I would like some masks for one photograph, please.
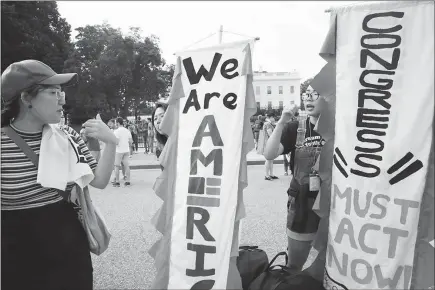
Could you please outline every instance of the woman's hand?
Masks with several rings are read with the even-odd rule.
[[[86,137],[84,128],[83,127],[80,131],[80,135],[84,142],[86,143],[87,142],[87,138]]]
[[[116,137],[112,131],[105,123],[100,120],[92,119],[90,119],[83,124],[84,130],[85,135],[88,136],[95,138],[105,143],[110,143],[115,144],[118,142]]]
[[[290,121],[298,110],[299,108],[299,107],[295,105],[289,108],[285,108],[282,112],[281,118],[280,118],[278,123],[280,123],[284,124]]]

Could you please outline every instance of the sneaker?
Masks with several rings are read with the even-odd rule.
[[[272,176],[271,174],[270,178],[275,179],[280,179],[276,176]]]
[[[130,186],[132,184],[130,182],[126,182],[125,181],[124,186]]]
[[[113,185],[115,187],[120,187],[120,183],[118,182],[114,182]]]
[[[265,180],[267,180],[271,181],[273,179],[269,176],[265,176]]]

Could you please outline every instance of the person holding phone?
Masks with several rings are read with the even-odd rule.
[[[310,85],[302,96],[308,117],[298,117],[298,121],[292,121],[298,109],[296,105],[284,110],[281,117],[276,126],[265,147],[264,156],[269,160],[273,160],[280,155],[291,153],[290,167],[293,175],[288,192],[289,199],[287,205],[288,209],[287,224],[288,247],[289,267],[296,270],[301,270],[308,257],[311,247],[311,243],[315,237],[320,219],[312,209],[314,203],[317,196],[320,185],[320,179],[317,172],[318,158],[322,147],[326,142],[315,129],[323,106],[325,101]]]

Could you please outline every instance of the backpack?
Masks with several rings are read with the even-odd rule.
[[[285,256],[286,264],[287,266],[288,262],[288,257],[286,252],[280,252],[272,259],[268,266],[266,270],[251,283],[248,290],[318,290],[325,290],[322,285],[322,282],[317,280],[312,277],[307,273],[303,271],[295,271],[290,269],[286,266],[282,265],[272,265],[279,256]]]
[[[256,279],[259,275],[267,269],[269,263],[267,255],[264,250],[258,249],[258,246],[240,246],[239,249],[239,255],[237,258],[237,267],[239,271],[241,277],[243,290],[247,290],[252,281]]]

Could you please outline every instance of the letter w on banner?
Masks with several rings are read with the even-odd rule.
[[[244,72],[245,65],[246,53],[250,53],[249,42],[245,41],[197,50],[179,53],[181,68],[181,79],[185,97],[180,100],[177,153],[174,209],[170,247],[169,280],[168,289],[226,289],[237,204],[244,118],[247,76]]]
[[[426,179],[429,155],[433,134],[434,98],[434,5],[433,1],[386,2],[372,3],[336,9],[333,13],[337,14],[336,113],[334,163],[331,196],[331,206],[325,280],[325,289],[409,289],[412,276],[421,201]]]

